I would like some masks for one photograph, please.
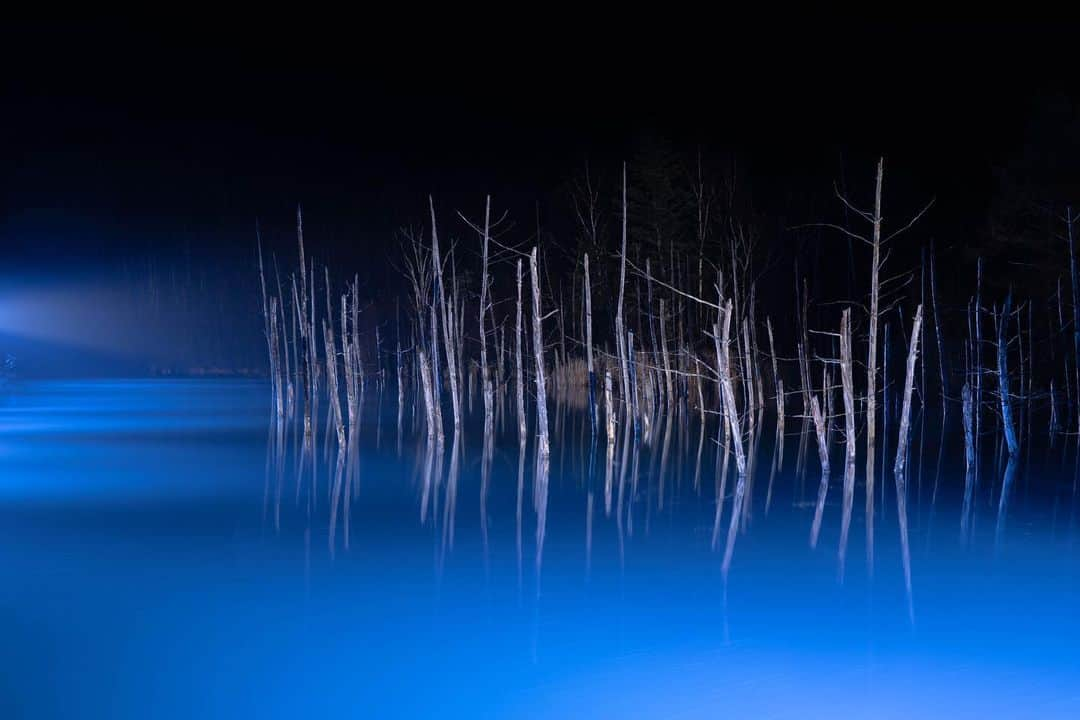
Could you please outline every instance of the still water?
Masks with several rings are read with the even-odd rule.
[[[1002,493],[1004,467],[988,446],[965,513],[962,455],[930,421],[915,423],[906,495],[911,591],[906,583],[892,470],[879,477],[872,562],[868,558],[861,456],[845,558],[840,558],[844,469],[834,460],[815,547],[810,545],[822,477],[812,437],[801,461],[798,421],[790,422],[781,460],[767,421],[741,501],[733,468],[725,475],[714,421],[679,415],[653,424],[647,436],[593,444],[582,411],[552,407],[552,453],[546,479],[530,444],[522,456],[509,403],[488,448],[474,421],[458,441],[431,448],[407,397],[399,425],[396,390],[366,392],[362,426],[345,453],[322,430],[308,448],[291,429],[273,427],[266,384],[229,381],[23,382],[0,399],[0,718],[493,717],[1080,718],[1080,514],[1074,489],[1075,439],[1028,451]]]

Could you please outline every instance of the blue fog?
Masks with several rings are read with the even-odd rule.
[[[498,417],[487,473],[481,428],[470,421],[458,446],[431,447],[408,394],[399,425],[396,389],[367,389],[361,430],[340,462],[321,407],[319,432],[308,448],[294,428],[271,424],[269,386],[253,380],[23,382],[0,393],[0,718],[463,717],[1080,718],[1080,555],[1073,440],[1030,450],[1002,498],[1003,465],[987,447],[963,533],[963,448],[940,444],[937,420],[916,418],[907,490],[912,593],[905,588],[893,473],[879,475],[873,565],[869,566],[861,464],[843,573],[838,555],[842,509],[842,463],[834,462],[817,545],[809,546],[821,471],[811,439],[799,472],[799,421],[790,422],[781,467],[767,421],[740,516],[731,524],[736,478],[729,470],[718,524],[716,421],[679,416],[637,441],[619,434],[608,465],[606,440],[592,446],[584,413],[552,403],[552,456],[546,485],[538,484],[531,442],[521,465],[511,402]],[[723,563],[732,526],[731,564],[725,581]]]

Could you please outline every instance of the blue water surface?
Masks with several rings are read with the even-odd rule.
[[[912,583],[905,583],[895,483],[891,470],[878,476],[872,562],[869,558],[861,455],[845,561],[840,563],[843,469],[830,476],[816,547],[809,543],[821,475],[812,438],[801,461],[797,420],[779,462],[772,426],[767,424],[735,523],[736,477],[724,474],[714,418],[702,428],[694,412],[655,422],[639,439],[620,428],[609,458],[606,439],[593,443],[586,414],[552,402],[552,453],[545,483],[531,441],[522,456],[511,402],[500,408],[489,449],[473,414],[459,439],[434,448],[408,396],[399,421],[396,389],[367,389],[361,426],[345,453],[326,432],[325,402],[309,444],[295,426],[272,423],[269,387],[261,382],[221,380],[29,382],[5,390],[0,404],[0,718],[272,718],[321,717],[602,718],[1080,718],[1080,562],[1072,439],[1029,451],[1009,485],[991,437],[963,528],[963,456],[929,420],[914,427],[905,496]]]

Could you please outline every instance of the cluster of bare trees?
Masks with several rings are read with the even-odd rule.
[[[282,281],[275,257],[268,273],[259,244],[259,272],[275,414],[302,419],[305,437],[315,433],[320,398],[327,398],[327,418],[341,445],[359,422],[365,381],[397,377],[398,422],[407,403],[423,418],[428,438],[441,446],[449,424],[456,443],[477,394],[481,397],[485,444],[507,417],[514,417],[522,453],[532,434],[536,441],[538,470],[549,454],[548,397],[552,393],[585,410],[596,442],[607,442],[610,465],[620,432],[627,441],[651,443],[659,426],[674,416],[697,416],[703,426],[716,420],[716,445],[724,453],[718,499],[722,505],[729,453],[737,474],[724,570],[737,529],[748,513],[754,457],[768,407],[775,416],[774,474],[782,462],[791,395],[801,401],[797,468],[805,467],[807,446],[816,442],[821,475],[810,542],[817,543],[830,482],[833,447],[842,444],[844,468],[840,558],[842,567],[857,486],[856,465],[862,441],[867,549],[872,561],[876,478],[885,473],[876,453],[891,444],[890,421],[896,421],[893,471],[902,536],[906,544],[906,471],[913,411],[932,405],[920,353],[929,350],[924,335],[932,323],[942,424],[950,422],[950,405],[963,405],[956,424],[966,438],[967,490],[978,472],[979,446],[989,417],[999,442],[1013,458],[1032,437],[1032,403],[1049,405],[1051,442],[1080,412],[1080,330],[1071,210],[1063,219],[1070,260],[1073,348],[1061,354],[1062,369],[1046,373],[1047,393],[1033,379],[1047,364],[1035,362],[1033,303],[1014,305],[1011,291],[997,304],[984,296],[980,258],[974,293],[962,315],[968,329],[966,341],[957,343],[959,362],[949,362],[943,315],[939,310],[935,247],[932,243],[918,268],[890,268],[890,250],[933,204],[894,225],[886,221],[883,209],[884,162],[876,164],[871,209],[862,209],[837,191],[840,206],[864,225],[821,223],[805,226],[836,233],[866,250],[866,295],[816,306],[812,324],[809,285],[796,264],[794,311],[781,320],[793,330],[787,342],[773,332],[776,315],[759,315],[760,297],[774,310],[785,293],[763,283],[765,265],[753,225],[735,213],[724,214],[716,191],[704,180],[700,163],[691,180],[695,220],[691,237],[666,237],[659,223],[635,235],[628,170],[624,164],[613,210],[618,230],[608,243],[600,195],[588,175],[574,196],[580,256],[565,257],[571,242],[544,243],[541,231],[515,242],[505,213],[495,217],[490,196],[485,199],[482,221],[460,214],[446,225],[474,240],[446,237],[432,197],[423,228],[404,232],[400,269],[408,285],[405,322],[398,320],[396,348],[384,354],[378,329],[373,340],[360,332],[360,287],[355,277],[333,298],[329,269],[323,268],[324,301],[317,302],[315,262],[305,255],[301,217],[297,216],[298,266]],[[890,328],[902,338],[906,351],[902,377],[889,377]],[[1056,328],[1051,314],[1052,335],[1067,335],[1059,282]],[[960,394],[953,396],[951,367],[963,368]],[[989,315],[995,331],[985,341],[983,323]],[[1056,395],[1065,386],[1066,409]]]
[[[355,277],[337,298],[332,297],[329,268],[323,267],[325,299],[321,309],[316,288],[316,262],[305,254],[302,214],[297,210],[298,269],[290,273],[283,287],[276,256],[272,258],[273,269],[272,284],[268,283],[261,238],[258,243],[258,260],[264,327],[268,354],[274,413],[279,420],[296,417],[302,419],[304,437],[310,439],[316,434],[319,402],[325,388],[329,418],[339,439],[344,442],[347,431],[359,422],[362,389],[366,380],[362,347],[366,341],[359,330],[360,304],[359,282]],[[376,376],[382,381],[380,370]]]

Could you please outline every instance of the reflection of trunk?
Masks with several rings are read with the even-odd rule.
[[[516,551],[518,571],[518,583],[520,592],[522,581],[522,531],[523,509],[524,475],[525,452],[526,448],[524,435],[521,435],[519,445],[519,454],[516,501]]]
[[[495,440],[494,433],[484,433],[484,446],[481,454],[480,477],[480,522],[481,534],[484,541],[484,569],[488,569],[487,542],[487,494],[491,481],[491,462],[495,455]]]
[[[722,564],[722,576],[726,583],[733,555],[739,520],[742,514],[742,508],[746,491],[746,472],[740,472],[737,479],[735,494],[729,524],[724,556]]]
[[[661,457],[658,494],[658,510],[662,511],[664,507],[665,484],[666,478],[670,444],[672,427],[672,412],[668,412],[665,426]]]
[[[330,501],[330,514],[328,538],[329,549],[332,557],[336,546],[336,530],[339,506],[343,505],[347,508],[349,504],[348,492],[346,488],[344,468],[345,466],[346,448],[344,445],[339,447],[335,468]],[[347,549],[348,541],[348,527],[345,531],[345,543]]]
[[[1011,496],[1011,492],[1018,465],[1018,456],[1010,455],[1005,470],[999,502],[995,532],[995,544],[1000,544],[1003,539],[1009,502]]]
[[[451,447],[451,455],[447,473],[444,498],[442,528],[442,544],[440,550],[444,557],[448,550],[453,550],[456,522],[456,497],[460,471],[460,443],[461,434],[456,431]],[[444,559],[440,557],[440,564]]]

